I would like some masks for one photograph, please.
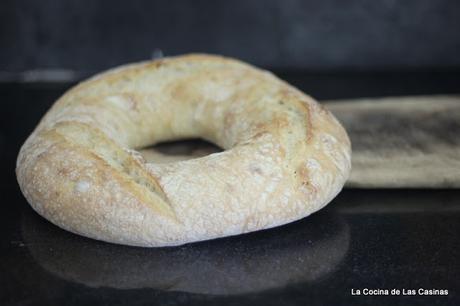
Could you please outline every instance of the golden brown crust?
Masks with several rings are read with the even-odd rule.
[[[91,78],[70,90],[55,103],[23,146],[18,157],[17,176],[24,195],[38,213],[62,228],[93,238],[121,244],[144,246],[158,246],[173,245],[231,235],[272,227],[299,219],[323,207],[339,192],[348,177],[350,168],[350,144],[346,133],[336,119],[309,97],[269,73],[232,59],[206,55],[188,55],[121,67]],[[135,150],[166,140],[189,138],[200,137],[222,146],[225,151],[196,159],[164,164],[150,164]]]

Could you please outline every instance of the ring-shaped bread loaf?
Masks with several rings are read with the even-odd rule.
[[[186,55],[124,66],[95,76],[68,91],[50,109],[22,147],[17,162],[17,177],[22,191],[31,206],[41,215],[62,228],[84,236],[115,243],[140,246],[168,246],[232,235],[273,227],[302,218],[323,207],[340,191],[349,175],[351,149],[347,134],[335,117],[311,98],[270,73],[233,59],[207,55]],[[148,163],[137,150],[160,142],[187,138],[201,138],[219,145],[224,151],[199,158],[171,163]]]

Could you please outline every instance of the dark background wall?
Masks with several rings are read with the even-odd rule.
[[[460,68],[460,1],[452,0],[333,0],[311,1],[292,0],[194,1],[163,0],[159,1],[118,1],[44,0],[38,1],[16,0],[2,0],[0,4],[0,71],[10,73],[39,69],[68,69],[80,72],[93,72],[123,63],[147,59],[159,48],[166,55],[194,52],[216,53],[236,57],[267,68],[322,71],[456,68]]]

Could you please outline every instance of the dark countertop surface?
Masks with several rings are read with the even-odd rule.
[[[368,190],[346,189],[324,209],[307,218],[285,226],[249,234],[172,248],[148,249],[121,246],[95,241],[63,231],[40,217],[30,208],[20,192],[14,176],[15,159],[20,146],[46,110],[71,84],[31,83],[2,83],[0,87],[2,117],[0,125],[0,184],[2,199],[0,257],[0,305],[269,305],[460,305],[460,190]],[[281,76],[319,99],[346,98],[364,96],[460,93],[460,71],[414,72],[401,73],[307,74],[283,72]],[[355,296],[351,290],[376,289],[400,289],[400,296]],[[418,288],[448,290],[448,295],[424,296],[419,294]]]

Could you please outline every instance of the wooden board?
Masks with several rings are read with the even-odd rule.
[[[333,112],[345,127],[351,139],[353,148],[352,159],[352,174],[346,186],[350,187],[377,188],[411,187],[416,188],[430,187],[435,188],[460,188],[460,96],[421,96],[419,97],[400,97],[323,102],[325,106]]]

